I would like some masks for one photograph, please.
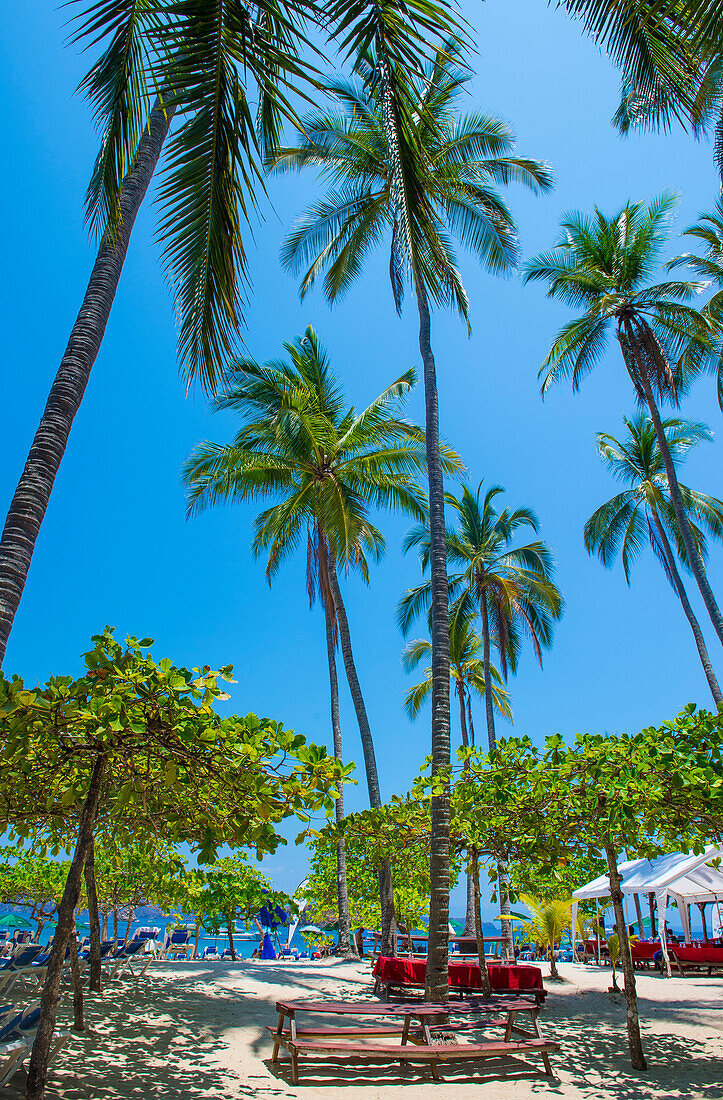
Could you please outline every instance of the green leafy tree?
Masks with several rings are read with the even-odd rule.
[[[82,883],[83,868],[96,833],[111,833],[119,844],[142,831],[161,831],[170,844],[188,843],[208,862],[223,843],[271,852],[283,841],[274,825],[292,814],[304,816],[311,810],[333,811],[333,795],[343,774],[341,766],[318,747],[272,721],[254,716],[220,718],[213,709],[214,701],[228,698],[218,681],[230,679],[230,666],[220,671],[178,668],[165,658],[157,663],[145,648],[152,640],[128,638],[124,648],[108,627],[85,656],[85,673],[81,678],[54,677],[44,686],[28,690],[20,677],[0,678],[0,749],[4,763],[2,827],[8,829],[10,841],[31,839],[54,855],[72,846],[73,854],[58,914],[58,921],[41,1000],[41,1014],[29,1066],[28,1100],[43,1096],[66,945],[72,931]]]
[[[68,862],[49,858],[43,853],[26,847],[18,848],[7,847],[0,850],[3,862],[0,866],[0,903],[26,907],[30,910],[29,918],[37,924],[35,940],[39,940],[46,923],[54,917],[61,898],[69,867]]]
[[[264,905],[272,908],[277,906],[290,913],[296,912],[296,906],[287,895],[274,890],[266,876],[258,870],[252,867],[239,855],[221,858],[202,871],[190,873],[195,885],[192,901],[198,921],[215,934],[219,934],[222,928],[226,929],[232,961],[236,959],[233,933],[237,922],[248,922],[254,919]]]
[[[216,401],[216,407],[238,413],[242,426],[231,444],[201,443],[183,468],[191,512],[219,503],[264,498],[276,501],[257,516],[253,552],[268,554],[266,571],[269,582],[306,535],[307,560],[306,583],[311,599],[318,592],[324,609],[336,756],[342,752],[336,681],[335,647],[337,633],[361,736],[370,806],[382,806],[373,738],[352,649],[350,629],[338,577],[338,565],[356,567],[368,581],[368,558],[379,559],[385,547],[382,533],[370,520],[370,508],[396,508],[421,519],[425,514],[425,498],[417,479],[425,467],[424,434],[401,416],[402,405],[416,378],[410,370],[360,412],[347,404],[326,353],[312,327],[285,348],[287,359],[261,365],[251,360],[238,360],[226,392]],[[393,926],[393,892],[387,868],[383,868],[379,887],[385,899],[383,929],[386,949]],[[455,470],[459,465],[449,453],[447,467]],[[340,918],[345,917],[342,897]]]
[[[179,360],[185,378],[215,392],[243,324],[249,280],[246,249],[247,227],[263,196],[262,156],[276,145],[283,119],[295,119],[290,93],[308,97],[319,87],[318,51],[309,42],[308,31],[319,32],[319,11],[315,3],[280,0],[213,0],[83,0],[75,8],[71,40],[92,50],[93,60],[81,87],[88,100],[102,140],[87,192],[87,219],[101,241],[88,285],[9,510],[0,541],[0,663],[5,650],[57,473],[105,332],[137,216],[159,163],[165,164],[159,204],[163,267],[172,287],[179,324]],[[345,58],[371,47],[401,77],[386,85],[398,117],[411,117],[403,82],[460,25],[449,5],[431,0],[410,0],[402,12],[392,0],[335,0],[325,8],[323,26],[331,51]]]
[[[419,316],[419,344],[424,373],[433,602],[432,663],[432,747],[435,769],[445,775],[450,759],[449,638],[444,518],[443,460],[440,448],[437,377],[431,338],[431,306],[452,306],[467,320],[468,302],[452,244],[454,236],[489,270],[499,273],[512,269],[518,257],[514,221],[496,186],[515,180],[541,191],[551,186],[551,171],[537,161],[511,156],[514,135],[503,121],[479,114],[460,115],[457,107],[470,73],[460,66],[460,42],[451,38],[427,65],[421,78],[404,70],[370,35],[369,50],[359,52],[356,80],[331,79],[328,85],[336,101],[334,110],[313,112],[302,120],[297,147],[278,150],[268,161],[278,172],[314,168],[331,185],[324,199],[308,208],[282,247],[282,260],[289,269],[302,274],[302,296],[323,274],[325,296],[333,302],[352,286],[371,250],[385,240],[390,250],[390,275],[394,301],[400,312],[406,283],[412,288]],[[430,939],[426,994],[432,1000],[443,999],[448,993],[448,876],[449,795],[443,788],[433,805]]]
[[[312,912],[322,917],[334,908],[334,849],[338,835],[343,834],[348,857],[350,905],[356,924],[377,929],[381,915],[376,875],[377,870],[385,860],[389,860],[395,882],[395,900],[398,925],[403,936],[420,925],[428,915],[430,895],[429,859],[430,825],[430,806],[428,798],[420,801],[396,797],[381,807],[348,815],[343,821],[319,831],[308,831],[311,848],[310,873],[303,887],[303,894]],[[452,867],[454,882],[459,872],[460,858],[453,858]]]
[[[569,377],[576,391],[585,375],[602,359],[611,335],[616,338],[639,404],[646,405],[653,423],[669,487],[670,497],[687,558],[714,628],[723,644],[723,621],[687,516],[658,406],[662,400],[677,405],[682,394],[699,372],[716,366],[716,332],[708,317],[687,303],[701,289],[699,285],[681,281],[650,282],[659,262],[675,200],[667,192],[650,203],[628,203],[609,218],[597,209],[592,217],[575,212],[567,216],[555,247],[525,263],[525,279],[548,283],[548,295],[584,312],[561,328],[540,369],[543,396],[553,383]]]
[[[690,569],[670,495],[665,469],[652,420],[640,411],[633,419],[623,418],[627,433],[621,441],[606,433],[597,434],[597,448],[599,456],[613,477],[629,486],[597,509],[584,525],[585,546],[589,553],[596,553],[605,566],[612,566],[619,553],[628,585],[632,565],[646,544],[650,545],[680,601],[692,631],[703,669],[715,702],[723,702],[723,696],[713,669],[700,625],[690,604],[676,561]],[[679,484],[681,499],[695,544],[702,559],[707,557],[706,531],[713,538],[723,538],[723,502]],[[672,463],[676,466],[697,443],[712,440],[712,434],[706,425],[669,417],[661,422]]]

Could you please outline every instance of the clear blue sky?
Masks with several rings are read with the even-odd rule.
[[[53,495],[4,665],[31,680],[76,671],[90,635],[104,626],[157,638],[157,652],[184,664],[235,664],[234,710],[273,716],[321,743],[331,739],[321,614],[308,609],[302,557],[285,566],[271,590],[249,549],[253,508],[227,508],[186,522],[178,468],[197,440],[229,438],[233,422],[209,415],[200,394],[186,398],[177,376],[172,311],[159,266],[150,206],[138,222],[108,330]],[[433,318],[443,432],[465,459],[473,482],[482,477],[506,486],[510,503],[533,506],[555,554],[567,610],[541,672],[528,652],[512,683],[516,731],[540,739],[552,732],[635,730],[671,717],[690,699],[708,704],[707,689],[683,615],[658,566],[649,555],[639,563],[629,590],[619,569],[607,572],[583,550],[582,523],[614,490],[594,454],[594,432],[616,430],[634,403],[615,351],[575,397],[562,387],[541,403],[535,375],[552,336],[567,315],[537,288],[492,278],[465,258],[461,263],[472,306],[473,337],[450,315]],[[0,180],[4,259],[0,272],[4,313],[4,429],[0,438],[0,508],[7,508],[85,286],[93,254],[83,226],[82,203],[96,142],[85,103],[74,92],[87,60],[63,44],[66,9],[38,0],[5,6],[0,69],[5,169]],[[681,226],[714,200],[718,188],[709,147],[681,133],[620,139],[608,124],[617,103],[617,74],[575,25],[541,0],[475,0],[464,5],[479,38],[478,73],[468,105],[505,116],[517,130],[520,152],[551,162],[558,178],[554,193],[538,200],[514,188],[510,194],[526,256],[552,243],[560,215],[571,208],[612,207],[671,188],[681,191]],[[288,177],[271,184],[273,204],[257,234],[246,346],[258,359],[276,355],[282,343],[312,323],[324,338],[351,400],[363,405],[404,369],[418,362],[414,309],[398,320],[392,306],[383,253],[344,302],[331,312],[318,293],[299,304],[295,283],[278,266],[278,247],[285,230],[315,190],[313,180]],[[429,749],[429,714],[410,724],[400,705],[406,686],[394,609],[400,593],[419,578],[417,563],[399,553],[405,522],[382,515],[389,552],[366,588],[354,577],[345,586],[356,654],[376,742],[383,793],[403,792]],[[710,445],[689,461],[684,478],[700,490],[723,496],[718,447]],[[281,888],[293,888],[305,872],[304,852],[292,844],[264,863]],[[712,380],[705,379],[685,404],[685,414],[721,426]],[[345,695],[342,716],[347,758],[362,761],[353,711]],[[721,552],[714,550],[709,571],[715,588],[722,588]],[[365,805],[364,784],[348,792],[349,809]],[[719,644],[707,630],[713,660],[721,666]],[[421,389],[409,411],[422,418]]]

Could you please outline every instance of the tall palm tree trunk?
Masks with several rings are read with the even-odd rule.
[[[354,661],[347,615],[339,584],[335,559],[330,553],[328,561],[329,586],[336,614],[343,659],[348,683],[357,718],[362,743],[370,806],[376,810],[382,806],[373,740],[363,697]],[[395,954],[396,928],[392,877],[389,859],[383,861],[379,871],[380,900],[382,923],[381,953],[386,955]]]
[[[466,912],[463,932],[464,936],[475,936],[474,884],[472,871],[468,870],[466,876]],[[469,746],[469,737],[467,727],[464,682],[461,676],[456,683],[456,690],[458,695],[460,711],[460,720],[462,743],[465,748]],[[469,762],[465,761],[465,769],[469,769]]]
[[[483,594],[480,604],[483,634],[483,663],[485,687],[485,705],[489,750],[493,752],[496,742],[496,737],[493,702],[490,651],[490,636],[489,617],[486,596]],[[509,894],[509,878],[506,864],[500,860],[497,864],[498,890],[501,917],[511,917],[511,908]],[[514,956],[511,920],[501,920],[501,933],[504,950],[508,957]]]
[[[339,947],[342,957],[350,958],[357,957],[356,948],[350,935],[350,917],[345,847],[343,840],[339,840],[336,847],[337,857],[337,899],[339,930]],[[324,604],[330,689],[330,702],[334,749],[334,754],[341,764],[342,758],[342,743],[339,708],[338,682],[336,665],[334,629],[331,608]],[[338,824],[344,819],[343,782],[340,782],[335,810]]]
[[[97,815],[106,760],[102,755],[97,760],[93,769],[86,798],[81,812],[75,849],[64,888],[63,896],[57,911],[57,924],[41,997],[41,1011],[29,1064],[25,1096],[26,1100],[44,1100],[49,1060],[52,1048],[66,947],[69,938],[75,927],[75,914],[81,890],[83,870]]]
[[[692,571],[712,623],[723,645],[723,618],[708,580],[703,560],[695,545],[683,504],[678,480],[649,378],[640,343],[640,337],[636,335],[631,325],[627,321],[625,341],[634,352],[644,395],[654,426],[662,458],[664,463],[671,499],[680,531]],[[624,360],[626,352],[621,341]],[[639,389],[634,377],[632,383]]]
[[[429,490],[430,554],[432,625],[432,772],[447,774],[451,760],[449,681],[450,676],[448,583],[447,576],[443,473],[439,443],[439,413],[435,362],[431,345],[431,322],[425,286],[415,271],[414,282],[419,314],[419,343],[424,375],[426,423],[426,450]],[[431,818],[429,934],[425,989],[425,999],[435,1002],[448,1000],[449,925],[450,795],[448,782],[443,792],[432,799]]]
[[[702,666],[716,705],[723,701],[723,696],[712,666],[700,625],[689,602],[685,588],[676,566],[674,555],[665,531],[656,510],[652,508],[651,513],[666,559],[668,569],[685,614],[691,627]]]
[[[489,617],[486,599],[483,594],[480,605],[483,633],[483,665],[485,685],[485,708],[489,750],[491,751],[495,748],[496,738],[492,690],[491,670]]]
[[[123,182],[120,206],[121,221],[115,232],[105,232],[81,306],[8,513],[0,542],[0,666],[4,658],[8,639],[23,592],[36,542],[68,440],[74,417],[80,407],[92,368],[100,348],[120,278],[135,220],[154,172],[170,125],[173,109],[165,109],[156,101],[132,167]]]

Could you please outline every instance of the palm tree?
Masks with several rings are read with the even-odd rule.
[[[551,645],[553,624],[562,615],[563,601],[553,579],[552,557],[547,546],[539,540],[513,549],[510,544],[516,531],[527,526],[537,533],[538,525],[534,512],[526,508],[495,510],[495,498],[505,490],[495,485],[481,498],[483,481],[475,494],[465,485],[459,498],[447,492],[446,501],[457,514],[459,526],[446,533],[447,554],[451,572],[448,579],[450,598],[455,600],[455,615],[468,616],[479,613],[482,627],[485,706],[489,750],[493,752],[496,742],[493,698],[493,680],[490,656],[492,644],[497,647],[503,678],[510,667],[515,672],[524,632],[528,635],[541,664],[543,649]],[[427,581],[407,593],[400,602],[397,617],[405,634],[418,614],[431,606],[431,586]],[[406,536],[403,549],[419,548],[422,568],[426,570],[429,560],[429,539],[427,530],[420,524]],[[509,890],[506,866],[498,864],[498,877],[503,915],[509,915]],[[503,934],[508,938],[507,947],[511,948],[510,922],[503,922]]]
[[[554,579],[552,557],[546,544],[539,540],[516,547],[511,546],[514,534],[525,527],[538,532],[538,519],[529,508],[496,510],[496,498],[505,491],[501,486],[492,486],[484,495],[482,480],[474,493],[464,484],[459,498],[449,491],[446,495],[447,504],[456,512],[458,527],[448,529],[446,536],[449,569],[449,595],[455,602],[455,616],[468,617],[479,614],[482,626],[484,695],[489,749],[495,746],[494,697],[494,676],[490,658],[492,644],[498,649],[502,675],[506,680],[508,669],[516,671],[523,634],[528,635],[540,663],[543,649],[552,643],[553,623],[562,615],[563,601]],[[403,632],[407,633],[416,616],[431,605],[431,589],[428,581],[406,592],[399,604],[398,619]],[[419,549],[422,568],[426,570],[429,559],[429,533],[419,524],[405,537],[403,550]]]
[[[691,129],[698,137],[712,129],[714,133],[714,157],[719,171],[723,177],[723,22],[717,0],[561,0],[569,13],[580,20],[598,44],[605,46],[622,71],[622,98],[613,122],[623,134],[629,132],[633,127],[666,131],[676,122]]]
[[[553,383],[570,376],[574,390],[602,357],[613,331],[639,402],[648,406],[663,461],[676,520],[691,569],[716,632],[723,645],[723,618],[712,590],[688,520],[660,416],[658,401],[678,402],[687,385],[703,370],[717,365],[714,325],[699,311],[685,303],[702,288],[690,282],[649,283],[666,239],[667,224],[675,201],[667,192],[649,204],[629,203],[609,219],[597,207],[592,218],[575,211],[564,219],[560,238],[554,248],[525,263],[525,281],[546,281],[549,295],[585,312],[561,328],[540,369],[543,396]]]
[[[53,486],[103,338],[122,271],[134,223],[165,148],[165,174],[160,192],[162,260],[173,290],[179,325],[179,360],[187,384],[198,380],[205,391],[215,393],[243,323],[248,276],[244,228],[258,205],[263,182],[260,160],[276,144],[283,119],[296,119],[288,97],[290,88],[318,89],[318,68],[305,31],[318,26],[318,6],[305,0],[253,0],[250,5],[231,0],[133,0],[86,0],[78,6],[71,40],[94,49],[94,61],[82,84],[102,139],[87,193],[87,220],[101,242],[92,273],[0,537],[0,665],[3,660]],[[458,26],[447,6],[412,0],[403,13],[389,0],[336,0],[324,11],[328,41],[353,55],[372,41],[402,70],[412,69]],[[31,1062],[31,1091],[38,1097],[44,1089],[45,1074]]]
[[[570,926],[572,900],[540,899],[527,894],[521,894],[520,899],[532,913],[532,917],[528,922],[527,933],[532,940],[549,950],[551,978],[556,979],[560,977],[556,963],[556,951],[562,936]]]
[[[664,467],[653,423],[642,411],[631,419],[623,418],[628,433],[621,441],[604,432],[597,435],[598,454],[613,477],[629,486],[597,509],[584,526],[585,546],[589,553],[596,553],[605,566],[611,566],[620,553],[627,583],[630,584],[630,568],[646,543],[650,544],[678,596],[693,633],[702,665],[715,702],[723,702],[723,697],[711,664],[700,626],[690,604],[676,564],[676,556],[685,569],[689,566],[671,500]],[[705,559],[707,554],[705,529],[714,538],[723,538],[723,502],[680,484],[681,497],[699,553]],[[689,450],[698,443],[712,440],[712,434],[705,424],[670,418],[662,421],[668,449],[675,464],[683,459]]]
[[[378,809],[381,800],[373,738],[353,656],[349,626],[336,566],[355,566],[368,580],[368,558],[379,559],[385,548],[383,536],[369,518],[369,507],[398,508],[420,519],[426,515],[424,495],[416,479],[425,467],[424,435],[421,430],[399,416],[401,404],[416,380],[412,370],[393,383],[361,413],[348,406],[315,331],[309,327],[303,336],[284,346],[288,358],[261,365],[250,359],[238,360],[215,407],[239,413],[242,425],[231,444],[200,443],[184,466],[190,513],[220,503],[271,497],[276,503],[259,514],[255,522],[254,553],[267,553],[266,577],[271,581],[284,560],[307,538],[307,583],[311,594],[319,590],[325,611],[331,690],[334,696],[334,636],[337,630],[362,741],[370,804]],[[393,931],[393,900],[388,863],[381,877],[384,948]],[[459,465],[450,452],[444,457],[451,471]]]
[[[551,171],[538,162],[510,156],[514,138],[506,123],[477,113],[460,117],[456,107],[470,73],[458,66],[461,45],[452,39],[426,68],[422,79],[408,78],[378,47],[359,56],[356,79],[328,81],[338,109],[311,113],[302,120],[296,148],[279,149],[268,161],[277,172],[315,168],[330,185],[325,198],[308,209],[282,246],[282,263],[302,275],[301,296],[324,274],[324,293],[331,302],[345,293],[360,273],[367,254],[382,241],[389,242],[392,294],[400,313],[406,283],[412,287],[419,316],[419,343],[424,375],[433,600],[432,659],[432,768],[444,776],[450,763],[449,628],[445,546],[443,465],[440,457],[437,377],[431,338],[430,304],[454,306],[466,320],[469,305],[451,242],[455,236],[492,272],[508,271],[517,261],[517,241],[512,216],[495,186],[517,180],[538,191],[551,187]],[[449,792],[443,781],[443,791],[433,800],[430,863],[431,886],[426,996],[433,1001],[448,996],[449,837]]]
[[[703,256],[692,253],[685,253],[673,259],[668,266],[670,270],[683,266],[689,267],[707,286],[711,284],[718,286],[702,311],[719,329],[723,324],[723,199],[718,197],[711,212],[700,215],[697,222],[684,231],[684,235],[692,238],[703,246]],[[717,376],[717,394],[719,405],[723,410],[723,353],[718,359]],[[721,156],[723,159],[723,127],[721,133]]]
[[[481,657],[482,641],[473,629],[472,619],[457,615],[450,619],[450,677],[459,700],[460,729],[463,748],[474,747],[475,737],[471,703],[472,692],[485,698],[484,664]],[[405,709],[410,718],[416,718],[421,708],[432,694],[432,665],[426,668],[424,680],[410,688],[405,698]],[[413,639],[406,647],[402,658],[405,671],[410,672],[431,655],[431,643],[426,639]],[[491,666],[493,703],[497,712],[512,721],[512,713],[509,694],[497,669]],[[474,881],[473,873],[467,872],[466,914],[464,935],[475,935]]]
[[[450,621],[450,671],[451,683],[458,697],[459,707],[461,740],[463,747],[475,747],[475,738],[471,707],[472,692],[484,699],[485,693],[484,665],[481,655],[483,645],[482,640],[473,629],[471,619],[453,615]],[[431,665],[425,669],[425,679],[409,689],[405,698],[405,710],[410,718],[415,719],[432,694],[432,672]],[[402,660],[405,671],[410,672],[431,655],[431,642],[426,639],[413,639],[405,648]],[[508,720],[512,720],[509,693],[498,670],[491,666],[493,704],[496,711]]]

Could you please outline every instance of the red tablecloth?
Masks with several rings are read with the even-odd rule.
[[[538,967],[521,964],[502,964],[488,963],[487,967],[492,988],[496,990],[543,990],[542,972]],[[424,983],[426,972],[426,960],[395,958],[381,956],[375,961],[373,973],[384,981],[406,984]],[[450,985],[473,989],[482,987],[479,964],[450,962],[449,967]]]
[[[689,944],[668,944],[668,950],[671,955],[685,962],[698,964],[702,966],[713,965],[723,967],[723,947],[693,945]]]
[[[631,944],[631,953],[633,961],[642,960],[652,960],[655,954],[662,951],[660,940],[655,940],[649,941],[638,941]]]

